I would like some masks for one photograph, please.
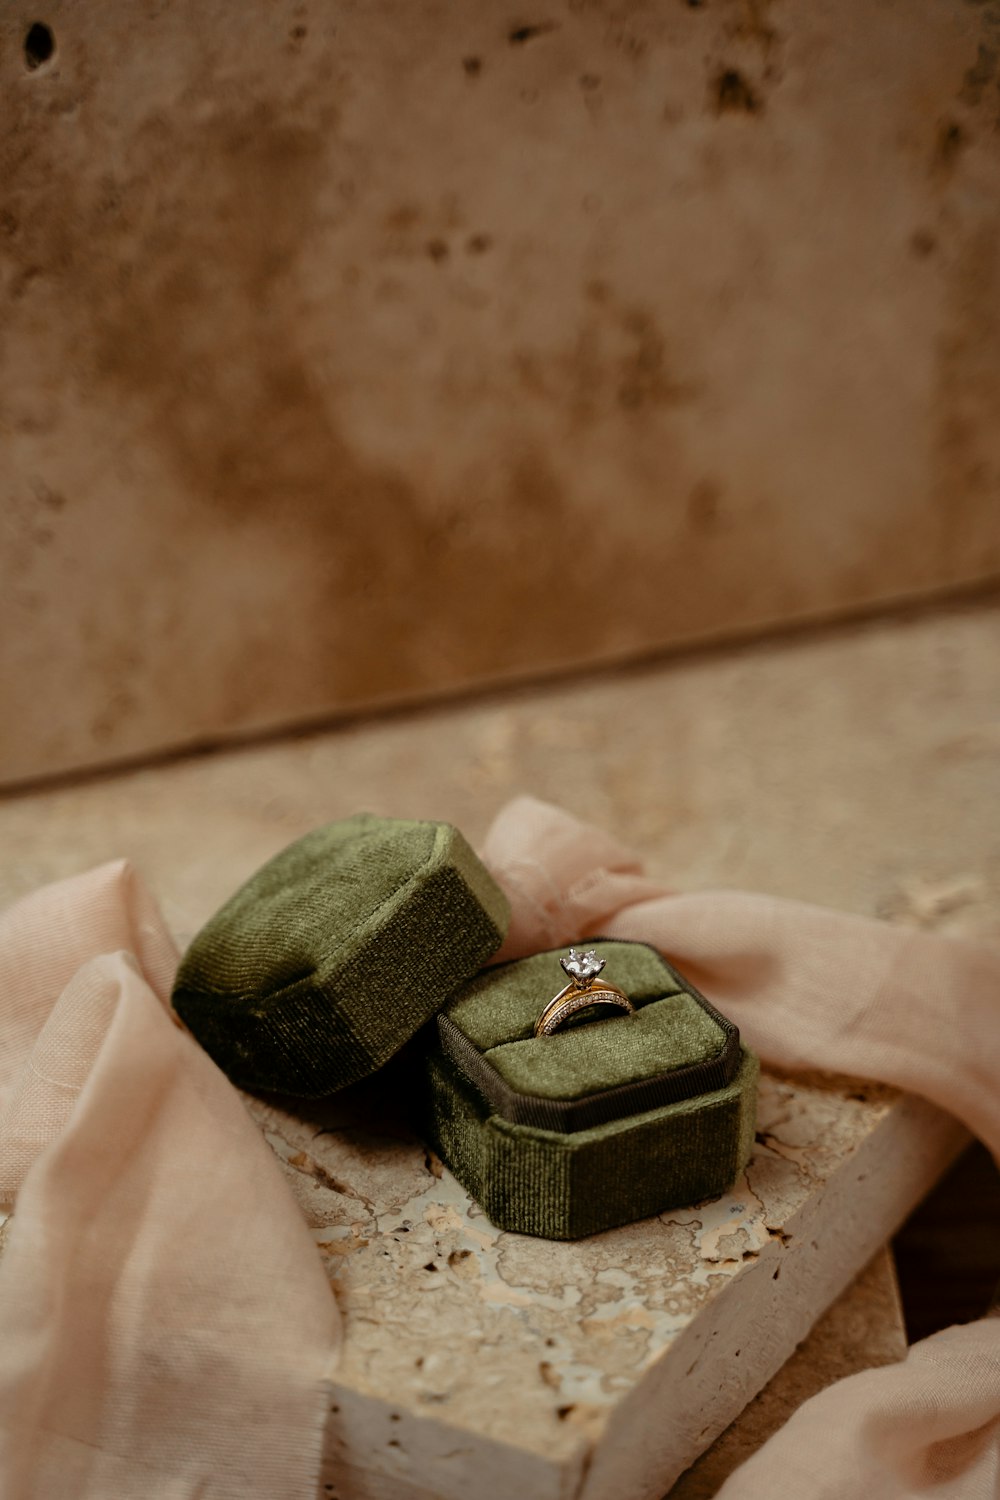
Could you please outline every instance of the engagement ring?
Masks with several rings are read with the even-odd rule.
[[[570,978],[570,983],[548,1002],[535,1023],[534,1035],[538,1037],[551,1035],[570,1017],[580,1011],[595,1006],[603,1006],[633,1014],[634,1008],[630,1000],[620,989],[605,982],[596,983],[606,964],[606,960],[597,956],[596,950],[580,951],[571,947],[568,956],[559,959],[561,967]]]

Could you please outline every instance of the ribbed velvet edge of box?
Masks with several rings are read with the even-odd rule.
[[[449,1060],[434,1049],[425,1053],[418,1102],[421,1130],[454,1174],[499,1229],[559,1240],[576,1239],[720,1195],[730,1188],[749,1159],[754,1137],[759,1066],[755,1055],[744,1047],[739,1071],[728,1087],[571,1135],[514,1124],[495,1115]]]

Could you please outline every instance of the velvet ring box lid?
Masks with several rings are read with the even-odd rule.
[[[506,898],[459,831],[448,823],[389,819],[363,814],[318,828],[274,857],[237,891],[196,935],[180,966],[172,999],[178,1014],[222,1069],[240,1086],[309,1098],[333,1093],[379,1070],[488,960],[501,945],[510,918]]]

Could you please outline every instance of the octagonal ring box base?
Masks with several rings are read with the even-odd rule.
[[[635,1015],[580,1011],[566,1027],[549,1036],[534,1037],[533,1026],[544,1004],[566,981],[558,962],[565,949],[490,968],[469,983],[438,1018],[435,1037],[426,1049],[420,1099],[422,1132],[497,1228],[555,1239],[574,1239],[719,1195],[730,1187],[748,1161],[754,1137],[758,1063],[730,1023],[654,949],[638,943],[587,940],[607,962],[604,977],[631,997]]]

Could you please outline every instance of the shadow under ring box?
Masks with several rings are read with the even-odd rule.
[[[495,1225],[504,1230],[571,1240],[723,1193],[749,1158],[754,1128],[757,1062],[729,1023],[654,948],[611,939],[588,942],[607,963],[607,979],[631,997],[636,1014],[597,1019],[584,1010],[551,1036],[533,1037],[534,1022],[563,981],[559,950],[484,968],[503,941],[509,919],[506,897],[457,829],[445,823],[387,819],[364,814],[318,828],[274,857],[234,894],[196,936],[182,961],[172,997],[177,1014],[238,1086],[307,1099],[333,1094],[367,1077],[376,1091],[381,1069],[416,1037],[398,1061],[408,1069],[420,1130]]]

